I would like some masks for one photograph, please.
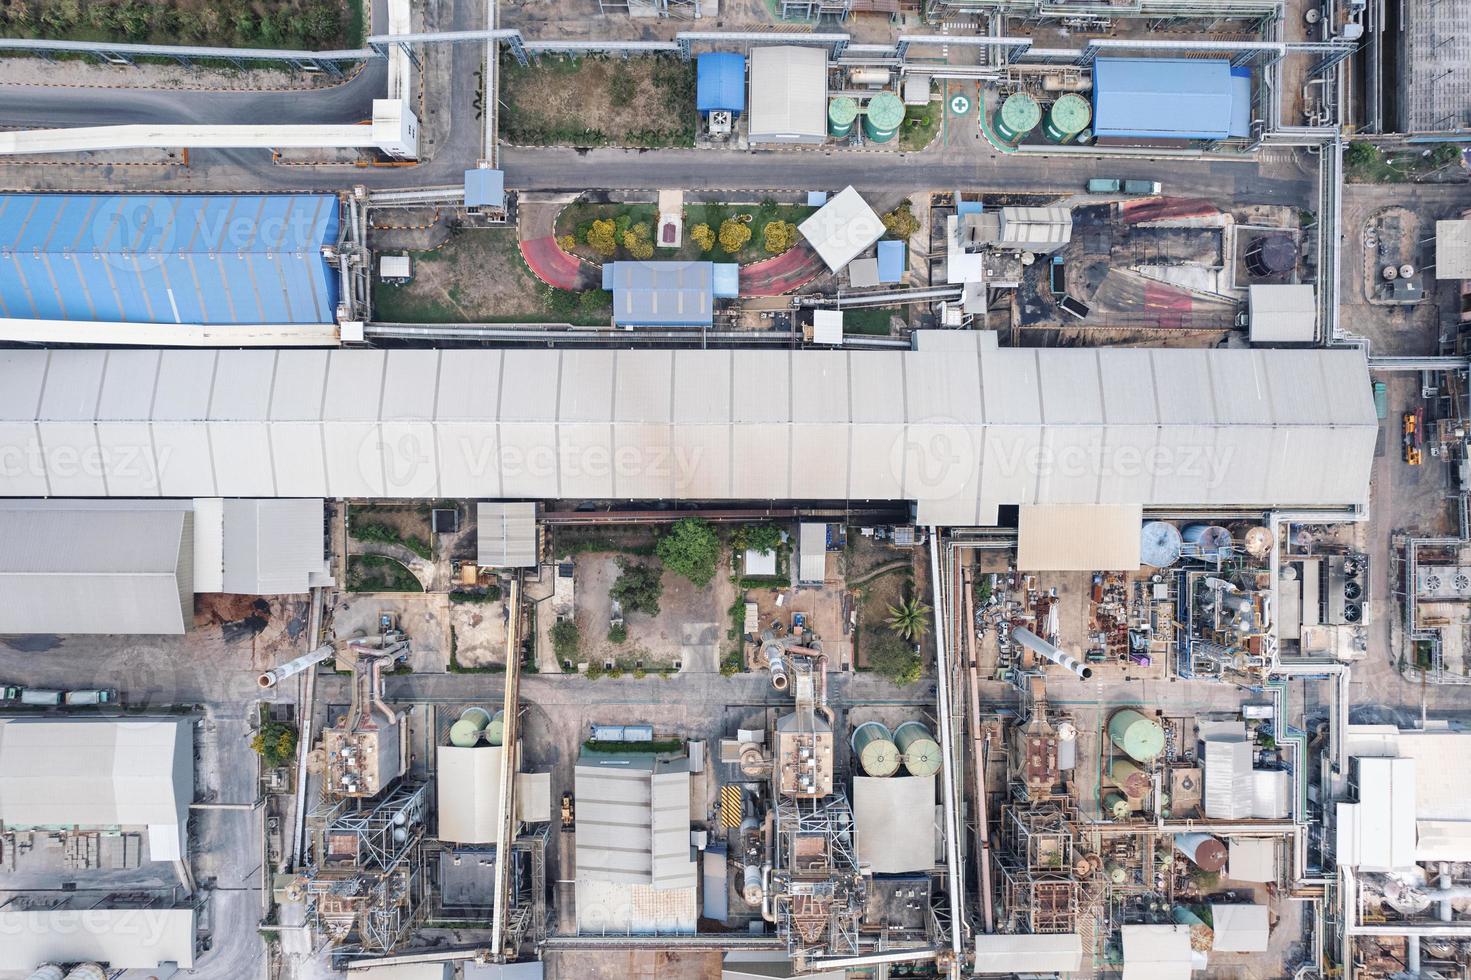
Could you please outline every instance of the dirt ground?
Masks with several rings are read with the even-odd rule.
[[[544,287],[532,276],[521,257],[514,228],[464,230],[453,233],[445,243],[431,250],[411,253],[414,260],[414,279],[406,284],[385,284],[375,280],[374,291],[375,319],[390,322],[535,322],[555,319],[544,306]]]
[[[759,622],[764,628],[777,619],[790,626],[796,613],[804,614],[807,626],[820,638],[832,669],[847,670],[852,668],[853,646],[851,632],[845,629],[852,600],[846,589],[840,586],[830,585],[824,588],[782,589],[755,589],[746,591],[745,600],[757,602]],[[784,596],[782,606],[775,605],[778,595]],[[748,653],[754,649],[754,645],[746,644]]]
[[[608,593],[619,574],[616,554],[591,553],[578,556],[574,573],[576,621],[583,637],[581,659],[594,663],[609,659],[630,665],[637,659],[649,665],[671,666],[677,660],[684,671],[713,672],[718,670],[721,648],[728,625],[726,614],[736,595],[725,567],[720,568],[709,586],[699,587],[680,576],[666,571],[662,579],[664,589],[658,615],[652,618],[638,613],[625,613],[628,639],[619,645],[606,639],[612,602]]]
[[[510,143],[555,143],[633,145],[668,145],[692,137],[694,120],[694,66],[670,57],[579,59],[544,58],[524,69],[506,56],[501,60],[503,113],[500,126],[504,137]]]
[[[275,664],[279,656],[294,649],[306,631],[308,604],[305,598],[275,598],[221,594],[198,594],[195,598],[194,624],[190,634],[216,634],[228,645],[249,642],[256,655],[256,663]]]
[[[452,630],[454,634],[457,661],[466,666],[505,665],[505,624],[503,603],[451,603],[445,594],[343,593],[329,610],[328,623],[336,640],[341,643],[359,635],[377,635],[379,612],[391,611],[398,615],[400,627],[410,641],[411,649],[408,663],[416,673],[447,672]]]

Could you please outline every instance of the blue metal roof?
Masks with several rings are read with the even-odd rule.
[[[731,52],[708,52],[697,55],[697,110],[703,113],[715,110],[741,112],[745,111],[745,59],[742,54]]]
[[[905,243],[898,240],[881,240],[877,246],[878,277],[880,283],[896,283],[902,281],[905,265]]]
[[[734,298],[739,296],[739,265],[735,263],[714,263],[713,268],[713,292],[715,297],[722,298]]]
[[[1226,60],[1151,59],[1099,58],[1094,65],[1094,133],[1099,138],[1222,140],[1230,135],[1234,99],[1230,63]]]
[[[464,176],[465,202],[467,207],[480,207],[503,208],[505,204],[504,172],[498,169],[478,168],[465,171]]]
[[[1231,82],[1233,97],[1233,104],[1230,128],[1230,137],[1250,137],[1253,108],[1251,96],[1251,68],[1242,66],[1231,68]]]
[[[338,201],[331,195],[201,196],[0,194],[0,318],[210,324],[285,323],[331,323],[339,296],[337,277],[320,254],[322,245],[336,243],[339,225]]]
[[[604,264],[602,271],[603,288],[613,291],[613,322],[619,326],[709,326],[713,321],[713,263],[706,261],[618,261]]]

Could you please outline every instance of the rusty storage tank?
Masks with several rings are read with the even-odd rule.
[[[1225,867],[1228,857],[1228,849],[1220,840],[1208,834],[1199,833],[1175,834],[1174,843],[1176,848],[1201,870],[1207,872],[1218,872]]]
[[[1115,712],[1108,722],[1108,731],[1110,739],[1116,747],[1137,762],[1151,762],[1163,752],[1165,745],[1164,731],[1158,722],[1135,709],[1127,708]]]
[[[1115,792],[1108,792],[1103,797],[1102,803],[1104,812],[1116,820],[1127,819],[1132,812],[1132,808],[1128,800],[1122,794]]]
[[[939,771],[941,764],[940,748],[924,724],[916,721],[907,721],[896,727],[893,733],[894,741],[903,758],[905,767],[910,774],[916,776],[932,776]]]
[[[1149,793],[1152,787],[1152,779],[1149,773],[1133,762],[1127,759],[1114,759],[1111,764],[1109,774],[1111,780],[1128,798],[1139,800]]]
[[[887,727],[877,721],[870,721],[858,726],[853,732],[850,743],[864,774],[873,777],[885,777],[893,775],[899,768],[900,754]]]

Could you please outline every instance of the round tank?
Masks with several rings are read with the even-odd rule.
[[[1115,746],[1137,762],[1150,762],[1163,752],[1165,744],[1163,729],[1157,722],[1134,709],[1122,709],[1111,717],[1108,724],[1109,737]]]
[[[853,732],[850,743],[864,774],[873,777],[884,777],[892,775],[898,770],[900,760],[899,752],[887,727],[878,722],[871,721],[858,726]]]
[[[1003,102],[997,114],[995,123],[998,136],[1006,143],[1016,145],[1037,126],[1041,119],[1041,110],[1034,97],[1022,92],[1010,94]]]
[[[891,78],[890,70],[882,67],[858,67],[850,69],[848,75],[850,82],[856,85],[875,86],[887,85]]]
[[[1128,875],[1127,870],[1121,863],[1110,860],[1105,863],[1104,871],[1108,879],[1112,884],[1119,885],[1124,884],[1127,880]]]
[[[504,709],[497,711],[484,731],[484,736],[487,743],[491,745],[502,745],[504,738]]]
[[[1290,237],[1284,234],[1262,235],[1249,243],[1245,256],[1245,260],[1249,271],[1255,276],[1262,277],[1284,275],[1296,267],[1298,256],[1298,247]]]
[[[905,117],[905,108],[899,97],[892,92],[884,91],[878,93],[868,101],[863,119],[864,133],[870,141],[883,143],[891,140],[897,133]]]
[[[1102,801],[1104,810],[1114,819],[1119,820],[1127,819],[1133,810],[1129,802],[1123,795],[1113,792],[1105,793]]]
[[[1230,549],[1232,542],[1232,537],[1229,530],[1223,526],[1204,524],[1189,524],[1182,529],[1182,538],[1186,543],[1195,544],[1201,553],[1209,555],[1222,555]]]
[[[449,736],[451,745],[458,747],[472,747],[479,742],[483,730],[472,721],[461,719],[453,723],[450,729]]]
[[[743,867],[743,897],[746,903],[753,906],[761,904],[763,895],[763,889],[761,883],[761,870],[759,866],[754,864],[748,864]]]
[[[898,726],[893,733],[895,744],[902,755],[905,767],[910,774],[916,776],[933,776],[941,766],[940,749],[924,724],[916,721],[908,721]]]
[[[1400,266],[1398,271],[1401,279],[1408,279],[1414,276],[1415,272],[1415,267],[1411,264],[1406,263]]]
[[[1079,133],[1077,137],[1077,142],[1084,145],[1091,144],[1094,139],[1094,133],[1092,129],[1088,128]]]
[[[1174,852],[1173,847],[1168,843],[1162,842],[1156,847],[1155,858],[1155,862],[1156,866],[1162,869],[1168,869],[1174,864]]]
[[[460,716],[460,720],[474,722],[479,730],[485,729],[489,724],[492,718],[491,714],[486,708],[478,706],[471,706],[464,709]]]
[[[1219,872],[1227,863],[1228,851],[1226,847],[1220,840],[1207,834],[1199,833],[1177,834],[1175,838],[1175,847],[1200,869],[1206,872]]]
[[[1114,759],[1111,764],[1109,774],[1111,780],[1125,795],[1133,799],[1140,799],[1147,795],[1152,787],[1152,779],[1149,773],[1127,759]]]
[[[1044,136],[1050,141],[1056,143],[1069,143],[1081,132],[1087,128],[1091,120],[1091,107],[1087,99],[1075,93],[1068,93],[1060,96],[1053,104],[1048,112],[1044,129]]]
[[[1269,555],[1272,547],[1272,534],[1269,528],[1262,526],[1252,526],[1246,530],[1243,540],[1244,549],[1251,557],[1263,558]]]
[[[96,963],[82,963],[74,967],[65,976],[66,980],[106,980],[108,972]]]
[[[830,100],[828,108],[828,131],[830,136],[840,138],[848,136],[852,131],[858,112],[858,104],[856,100],[847,96],[840,96]]]
[[[42,964],[33,971],[26,980],[62,980],[64,973],[62,967],[52,964]]]
[[[1182,550],[1182,541],[1180,532],[1173,524],[1162,521],[1150,521],[1143,524],[1141,530],[1141,564],[1159,568],[1168,568],[1179,560]]]
[[[1395,280],[1398,276],[1398,267],[1391,265],[1383,267],[1382,276],[1384,280],[1389,281]]]

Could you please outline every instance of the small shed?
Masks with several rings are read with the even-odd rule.
[[[905,269],[906,246],[902,240],[881,240],[877,246],[877,269],[878,281],[882,284],[898,283],[902,281]]]
[[[1268,948],[1270,932],[1268,909],[1265,905],[1212,904],[1211,909],[1214,934],[1213,949],[1218,952],[1264,952]]]
[[[708,52],[697,55],[697,86],[696,108],[702,115],[714,111],[744,112],[746,107],[745,93],[745,59],[743,55],[735,52]]]
[[[1227,877],[1235,881],[1268,883],[1277,881],[1277,844],[1272,838],[1231,837],[1228,842],[1229,851]]]
[[[826,545],[827,525],[823,523],[805,522],[800,525],[799,536],[799,582],[805,584],[822,584],[826,578]]]
[[[412,258],[407,254],[397,254],[380,256],[380,279],[387,281],[406,281],[412,278]]]
[[[881,280],[878,260],[872,256],[853,260],[848,266],[849,281],[851,286],[855,288],[866,288],[879,286]]]
[[[477,504],[477,564],[481,567],[497,568],[508,567],[531,567],[537,564],[536,503],[532,502],[483,501]]]
[[[476,168],[464,172],[465,206],[469,208],[503,209],[505,205],[504,173],[500,169]]]
[[[813,342],[817,344],[832,345],[841,345],[844,341],[844,317],[841,310],[815,310],[813,324]]]
[[[775,551],[759,551],[755,549],[745,549],[743,563],[743,571],[746,576],[757,577],[768,577],[777,575],[777,556]]]
[[[1249,339],[1252,344],[1310,344],[1314,342],[1317,328],[1315,289],[1311,284],[1253,284],[1248,287]]]

